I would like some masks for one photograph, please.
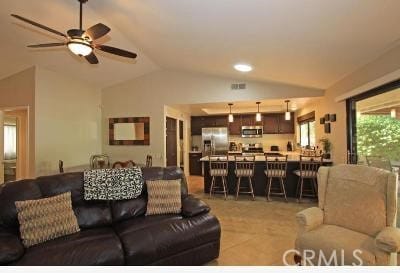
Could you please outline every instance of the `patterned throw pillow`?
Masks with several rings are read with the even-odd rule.
[[[18,219],[20,226],[20,232],[23,244],[27,248],[34,245],[53,239],[78,232],[80,231],[76,217],[72,209],[71,198],[71,192],[67,192],[62,194],[51,197],[36,200],[16,201],[15,203],[18,215]]]
[[[172,213],[177,214],[181,212],[181,180],[179,179],[177,180],[152,180],[146,181],[148,196],[147,210],[146,215],[167,214]]]
[[[110,169],[101,169],[89,170],[84,172],[84,200],[120,200],[133,199],[137,197],[141,194],[144,181],[143,182],[142,172],[139,167],[134,167],[130,168]]]

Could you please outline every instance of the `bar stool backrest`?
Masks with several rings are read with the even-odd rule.
[[[300,155],[300,173],[302,177],[311,178],[309,177],[313,178],[317,176],[318,168],[322,165],[323,161],[323,157],[321,156],[312,156]]]
[[[238,170],[253,170],[254,172],[255,162],[255,156],[235,156],[235,169]]]
[[[228,158],[225,156],[210,156],[209,159],[209,166],[210,172],[213,170],[228,170]]]
[[[248,176],[252,177],[254,175],[255,161],[255,156],[235,156],[235,170],[237,175],[242,176]]]
[[[287,164],[287,160],[288,156],[287,155],[283,156],[268,156],[268,154],[265,158],[266,162],[267,172],[269,176],[274,177],[284,177],[286,176]]]

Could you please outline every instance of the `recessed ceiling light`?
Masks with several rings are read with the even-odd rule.
[[[247,64],[235,64],[234,67],[237,71],[244,72],[248,72],[252,71],[253,68],[251,68],[253,67]]]

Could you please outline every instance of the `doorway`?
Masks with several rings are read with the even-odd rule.
[[[184,150],[185,145],[184,140],[184,122],[181,120],[179,120],[179,159],[180,163],[179,165],[182,170],[184,170],[184,154],[185,148]]]
[[[348,163],[357,164],[364,164],[373,166],[375,164],[387,164],[380,167],[390,170],[394,167],[400,167],[400,81],[396,81],[372,90],[347,100],[348,124],[348,151],[349,149]]]
[[[17,108],[15,109],[10,109],[2,110],[0,121],[1,128],[0,132],[2,136],[0,139],[2,144],[0,159],[2,166],[0,174],[1,176],[1,182],[8,182],[22,179],[28,177],[29,164],[28,159],[28,109],[24,108]]]
[[[167,117],[166,118],[166,165],[169,166],[177,166],[178,164],[177,143],[177,120],[173,118]]]

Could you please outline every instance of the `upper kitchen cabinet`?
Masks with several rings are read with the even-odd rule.
[[[278,134],[279,132],[279,114],[271,113],[267,114],[263,114],[263,134]]]
[[[234,120],[233,122],[228,124],[229,134],[232,135],[241,135],[241,132],[242,120],[240,115],[234,115]]]
[[[213,124],[215,124],[211,127],[227,127],[228,125],[228,115],[223,115],[219,116],[210,116],[212,117],[214,121]]]
[[[279,133],[282,134],[293,134],[295,133],[294,120],[294,114],[292,111],[291,115],[291,119],[287,121],[286,119],[285,121],[285,114],[279,114]]]
[[[242,122],[242,126],[261,126],[263,124],[261,120],[261,122],[257,122],[255,118],[255,114],[245,114],[247,115],[242,115],[241,118]]]
[[[201,135],[202,133],[202,128],[219,127],[226,127],[228,126],[227,115],[223,115],[219,116],[192,116],[191,119],[191,134],[194,135]]]
[[[192,116],[191,119],[191,135],[201,135],[201,127],[202,129],[201,121],[201,117],[196,116]]]

